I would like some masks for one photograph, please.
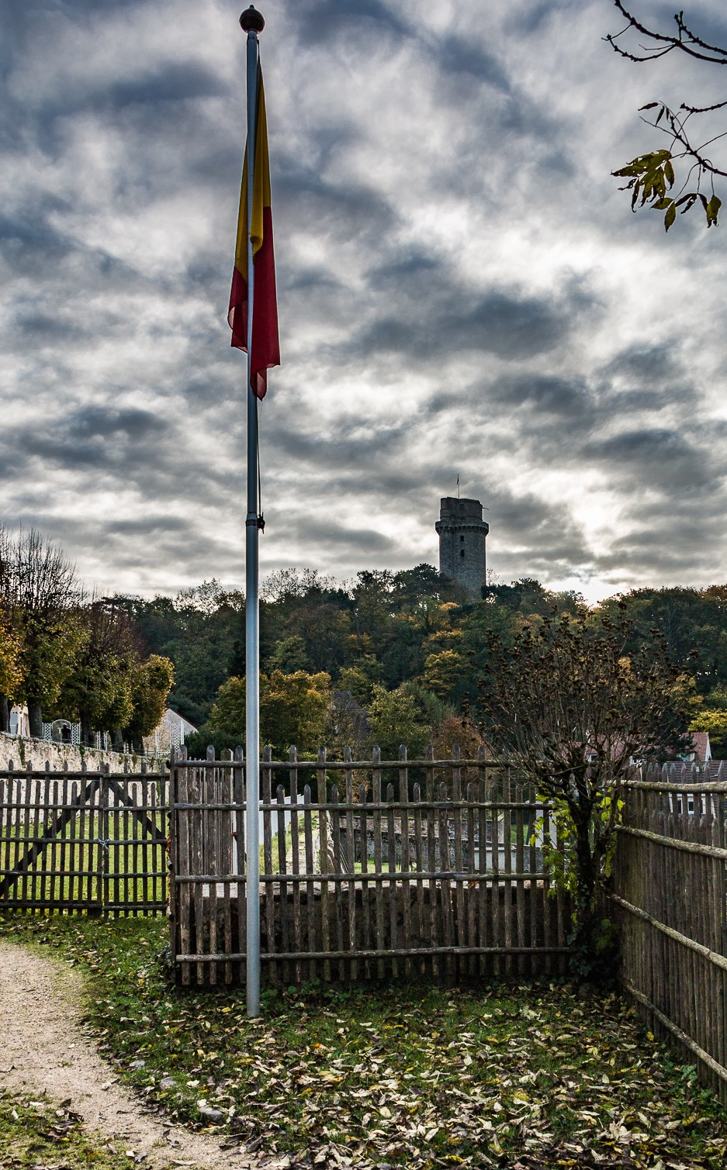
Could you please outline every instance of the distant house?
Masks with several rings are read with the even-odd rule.
[[[691,762],[703,765],[710,762],[712,758],[712,754],[709,733],[705,731],[696,731],[691,732],[692,750],[684,753],[680,758],[687,762]]]
[[[158,725],[148,736],[144,737],[144,749],[146,754],[159,755],[167,754],[173,748],[180,748],[185,742],[186,737],[197,731],[196,727],[171,708],[167,708]]]

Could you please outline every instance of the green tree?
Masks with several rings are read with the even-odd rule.
[[[266,742],[271,744],[275,752],[280,755],[285,755],[293,743],[304,753],[313,752],[324,744],[331,698],[331,676],[326,672],[309,673],[302,670],[287,674],[277,670],[270,673],[261,692],[261,728]]]
[[[658,630],[665,640],[670,657],[682,670],[690,674],[695,680],[699,693],[706,695],[715,688],[727,683],[727,587],[712,586],[707,588],[671,587],[659,589],[639,589],[603,601],[592,616],[597,621],[602,616],[612,617],[623,611],[633,623],[629,652],[649,643],[654,630]]]
[[[142,737],[150,734],[158,725],[166,708],[170,691],[174,681],[174,666],[170,659],[157,655],[152,655],[144,661],[138,663],[131,673],[131,716],[123,729],[124,736],[136,750],[143,750]]]
[[[429,654],[425,659],[423,677],[424,685],[441,699],[451,699],[461,682],[465,664],[462,654],[456,649],[444,649],[438,652]]]
[[[282,670],[287,673],[311,668],[305,640],[300,634],[291,634],[278,639],[268,659],[269,668]]]
[[[713,758],[720,759],[727,758],[727,708],[703,707],[697,714],[693,716],[689,724],[689,731],[703,731],[709,733],[711,750]]]
[[[9,619],[0,608],[0,731],[9,731],[9,708],[21,686],[23,679],[23,649],[22,642],[17,632],[12,629]]]
[[[374,685],[381,680],[383,667],[381,662],[372,654],[366,654],[354,660],[352,664],[340,670],[338,680],[338,688],[343,691],[349,691],[359,704],[366,705],[370,700]]]
[[[663,640],[657,637],[630,657],[625,651],[634,630],[623,615],[595,626],[585,618],[565,616],[522,630],[512,647],[492,643],[496,664],[483,695],[487,737],[498,754],[512,763],[522,777],[555,803],[557,832],[565,853],[565,870],[559,875],[573,894],[574,913],[573,941],[580,970],[591,974],[597,970],[603,930],[600,907],[609,872],[620,808],[619,788],[634,759],[658,758],[685,748],[689,690],[679,684],[678,670],[669,660]],[[561,856],[554,851],[551,863]]]
[[[57,714],[80,720],[82,743],[92,743],[94,730],[114,730],[126,727],[133,715],[132,676],[139,662],[138,638],[127,612],[111,599],[97,599],[79,610],[76,615],[81,633],[73,670],[64,682],[56,704]]]
[[[262,743],[271,745],[277,756],[286,755],[290,746],[295,744],[301,753],[312,753],[324,744],[331,700],[331,679],[326,672],[310,673],[299,670],[288,675],[276,670],[260,676],[260,727]],[[207,724],[201,730],[201,734],[221,732],[236,738],[239,743],[245,744],[245,679],[238,677],[232,677],[221,685]]]
[[[245,721],[246,687],[244,677],[233,676],[224,681],[219,688],[216,699],[212,706],[208,721],[200,731],[203,735],[205,730],[223,732],[233,737],[237,737],[240,744],[244,743]]]
[[[431,737],[431,727],[425,720],[421,708],[414,694],[404,685],[390,691],[377,683],[373,689],[368,711],[372,742],[381,748],[383,758],[394,759],[398,757],[400,744],[407,746],[410,756],[415,757],[423,753]]]
[[[239,654],[244,630],[244,599],[238,591],[226,590],[213,578],[193,588],[181,590],[174,598],[158,596],[150,600],[131,597],[115,597],[114,604],[125,609],[138,631],[143,651],[170,658],[175,666],[175,683],[169,698],[169,704],[196,725],[202,724],[207,717],[218,688],[231,671],[235,659],[239,659],[239,669],[244,670],[244,658]]]
[[[0,530],[0,600],[12,629],[21,642],[23,678],[15,697],[28,705],[31,736],[40,736],[42,731],[42,710],[54,708],[64,682],[73,669],[76,656],[84,635],[77,616],[80,593],[74,567],[55,544],[45,540],[37,530],[32,529],[12,539],[5,530]]]

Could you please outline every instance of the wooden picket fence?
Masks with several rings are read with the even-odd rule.
[[[645,772],[643,779],[628,782],[614,868],[614,900],[620,924],[622,981],[652,1030],[675,1044],[683,1058],[696,1062],[703,1077],[727,1104],[727,777],[724,764],[706,768],[678,765]]]
[[[63,771],[15,769],[11,766],[0,772],[0,908],[48,912],[54,911],[122,915],[152,914],[166,911],[168,883],[167,821],[169,777],[167,773],[136,772],[111,773],[108,767],[99,770]]]
[[[260,847],[263,976],[269,983],[300,983],[310,979],[350,981],[429,974],[444,979],[562,972],[566,954],[567,909],[561,896],[552,893],[543,861],[543,846],[551,837],[551,810],[504,765],[483,759],[435,758],[382,760],[377,749],[370,760],[329,761],[322,751],[315,760],[299,760],[294,749],[286,762],[276,762],[266,753],[261,766]],[[245,974],[245,782],[242,751],[203,761],[176,759],[172,765],[171,832],[172,866],[171,941],[181,983],[198,985],[241,982]]]
[[[551,888],[542,853],[553,836],[552,811],[507,765],[482,758],[416,759],[382,760],[376,750],[370,760],[299,760],[293,749],[287,762],[273,761],[266,752],[261,768],[260,833],[262,948],[265,978],[270,983],[300,983],[313,978],[344,981],[425,975],[444,980],[561,973],[565,969],[568,905]],[[218,760],[173,759],[171,773],[9,769],[0,770],[0,909],[120,915],[163,913],[169,908],[175,969],[182,984],[210,985],[243,982],[245,975],[245,781],[242,751]],[[644,773],[626,783],[624,813],[614,866],[613,903],[621,929],[621,981],[654,1031],[670,1039],[727,1103],[727,764],[699,767],[679,764]]]

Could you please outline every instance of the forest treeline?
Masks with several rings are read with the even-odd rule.
[[[404,741],[412,751],[437,737],[444,749],[456,738],[477,746],[481,700],[496,662],[489,648],[494,634],[500,644],[515,644],[522,630],[563,614],[598,625],[617,615],[628,617],[632,633],[624,653],[636,653],[662,637],[671,660],[681,669],[691,689],[691,728],[710,730],[714,754],[727,753],[727,587],[638,589],[589,607],[577,593],[550,591],[534,578],[486,586],[482,599],[474,600],[426,563],[400,572],[366,570],[344,584],[310,569],[279,571],[264,581],[260,609],[261,649],[261,728],[263,739],[282,755],[291,743],[308,752],[325,743],[334,752],[345,746],[366,750],[374,742],[391,753]],[[114,599],[129,613],[148,652],[169,658],[175,665],[175,680],[169,703],[203,731],[197,744],[234,745],[244,737],[244,596],[212,580],[169,597]]]
[[[638,589],[589,607],[577,593],[551,591],[532,578],[486,586],[481,599],[471,599],[458,585],[425,564],[401,571],[366,570],[344,583],[309,569],[278,571],[263,581],[260,606],[261,736],[281,755],[293,743],[307,753],[324,744],[335,753],[347,746],[364,752],[377,742],[385,753],[397,752],[400,742],[415,751],[434,739],[444,751],[455,741],[472,750],[480,744],[482,699],[498,666],[491,645],[516,646],[523,631],[562,616],[597,627],[616,615],[629,618],[630,636],[624,654],[641,652],[659,637],[690,688],[690,727],[710,731],[715,755],[727,753],[727,587]],[[244,595],[211,580],[169,596],[146,599],[134,596],[88,597],[61,550],[33,531],[12,539],[0,529],[0,725],[5,729],[10,702],[28,703],[32,733],[38,734],[41,720],[60,716],[80,721],[87,743],[98,729],[135,744],[156,725],[166,702],[201,730],[192,747],[230,747],[244,739]]]

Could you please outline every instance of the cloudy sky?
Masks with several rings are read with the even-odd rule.
[[[666,236],[658,213],[632,214],[609,171],[658,143],[639,122],[636,108],[653,97],[715,101],[718,79],[683,60],[639,67],[617,59],[601,37],[622,27],[610,0],[259,0],[268,24],[261,38],[269,123],[283,366],[272,373],[261,415],[265,532],[261,548],[261,573],[291,565],[315,567],[344,578],[361,569],[436,563],[438,498],[461,490],[488,506],[490,566],[502,581],[526,574],[593,599],[634,585],[724,581],[727,446],[725,226],[707,231],[694,211]],[[243,146],[244,41],[235,0],[6,0],[0,56],[0,348],[0,515],[7,525],[34,525],[61,542],[88,584],[104,591],[166,592],[213,576],[233,585],[243,580],[244,456],[243,355],[230,349],[226,319]],[[708,37],[727,43],[724,0],[698,0],[690,9]],[[641,12],[670,18],[675,5],[635,0]]]

